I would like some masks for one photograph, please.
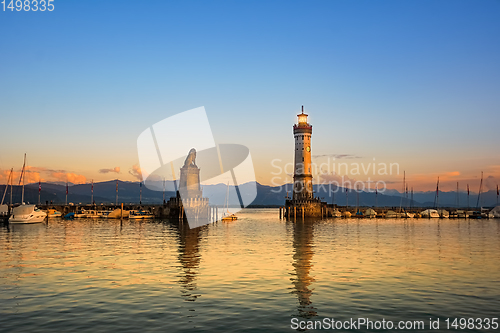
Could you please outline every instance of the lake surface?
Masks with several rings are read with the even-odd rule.
[[[0,227],[0,332],[11,332],[291,332],[292,319],[304,321],[310,320],[364,318],[395,321],[422,320],[428,332],[429,319],[440,320],[440,331],[445,331],[445,318],[500,318],[500,220],[330,219],[294,223],[279,220],[277,209],[249,209],[238,213],[239,220],[191,229],[160,220],[145,222],[110,220],[51,220],[45,224]],[[350,331],[366,332],[373,330],[359,327]],[[466,332],[481,331],[474,328],[459,331]]]

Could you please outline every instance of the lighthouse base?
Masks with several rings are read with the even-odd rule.
[[[312,199],[304,200],[293,200],[287,199],[285,203],[285,208],[284,217],[288,219],[309,218],[322,218],[327,216],[327,203],[322,201],[316,197]]]

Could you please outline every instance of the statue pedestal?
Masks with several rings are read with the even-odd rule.
[[[179,191],[183,200],[190,199],[198,198],[202,196],[202,192],[200,188],[200,179],[199,175],[200,169],[196,165],[192,164],[191,165],[183,166],[180,170]]]

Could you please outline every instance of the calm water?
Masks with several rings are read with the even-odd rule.
[[[278,210],[252,210],[240,212],[238,221],[217,224],[191,230],[163,221],[142,222],[103,220],[50,221],[46,224],[0,227],[0,332],[52,332],[56,331],[127,332],[149,331],[168,332],[291,332],[291,318],[318,320],[328,317],[343,319],[366,317],[372,320],[420,320],[439,319],[462,317],[500,317],[500,220],[392,220],[342,219],[292,223],[278,220]]]

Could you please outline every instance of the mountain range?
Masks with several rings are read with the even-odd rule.
[[[447,192],[440,191],[436,201],[436,191],[418,192],[413,193],[413,200],[406,198],[396,190],[389,190],[383,193],[379,193],[356,191],[339,187],[335,193],[329,191],[327,187],[315,185],[313,188],[315,195],[328,203],[334,203],[339,205],[360,206],[397,207],[401,205],[405,207],[411,206],[418,207],[457,207],[457,193],[453,191]],[[167,183],[163,193],[162,186],[158,183],[155,190],[145,186],[138,182],[118,181],[118,203],[131,203],[159,204],[175,195],[174,182]],[[280,186],[270,186],[257,183],[257,196],[251,206],[284,206],[286,195],[292,195],[292,184],[287,184]],[[115,204],[117,181],[106,181],[93,184],[93,201],[98,204]],[[41,183],[40,202],[45,203],[63,204],[66,200],[66,184]],[[91,194],[92,184],[73,184],[68,186],[68,203],[81,204],[87,204],[91,202]],[[225,184],[203,185],[203,193],[211,198],[211,202],[220,205],[224,204],[227,191],[233,189]],[[477,207],[478,197],[477,193],[472,193],[468,196],[466,192],[459,192],[458,201],[460,207]],[[38,203],[38,183],[25,185],[25,202]],[[497,194],[495,190],[482,193],[480,206],[491,207],[497,205]],[[13,186],[12,192],[13,202],[21,202],[21,186]],[[6,185],[0,185],[0,196],[5,194],[4,203],[10,202],[10,187],[5,191]],[[247,183],[238,187],[243,197],[253,183]]]

